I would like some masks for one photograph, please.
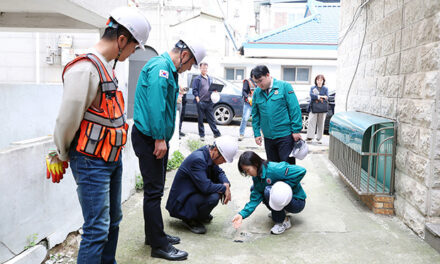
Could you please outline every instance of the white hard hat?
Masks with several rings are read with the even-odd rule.
[[[147,19],[137,8],[133,7],[123,6],[124,7],[119,7],[113,10],[110,15],[117,23],[125,27],[129,31],[139,44],[140,48],[145,49],[144,45],[145,45],[150,33],[151,29],[150,23]]]
[[[293,157],[303,160],[307,155],[308,153],[308,147],[307,143],[303,140],[302,139],[295,142],[294,141],[294,146],[290,155],[288,156]]]
[[[237,154],[238,150],[238,144],[236,139],[230,136],[225,135],[227,136],[222,136],[216,139],[215,139],[214,143],[220,153],[228,163],[232,162],[235,155]]]
[[[215,104],[220,101],[220,93],[216,92],[212,92],[211,95],[211,101]]]
[[[280,211],[291,202],[292,198],[292,188],[286,183],[282,181],[277,181],[272,187],[270,191],[269,205],[272,209],[276,211]]]
[[[206,50],[203,45],[199,44],[200,43],[195,43],[189,40],[185,40],[181,39],[180,41],[184,43],[185,43],[186,47],[190,50],[195,59],[195,62],[197,65],[200,64],[206,55]]]

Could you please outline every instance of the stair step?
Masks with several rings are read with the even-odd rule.
[[[428,223],[426,223],[425,226],[425,241],[440,253],[440,224]]]

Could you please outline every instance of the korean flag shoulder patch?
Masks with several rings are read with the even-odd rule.
[[[159,77],[162,77],[168,79],[169,75],[168,71],[164,70],[160,70],[159,75]]]

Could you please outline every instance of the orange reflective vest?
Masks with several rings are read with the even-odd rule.
[[[251,106],[252,106],[252,99],[253,93],[256,87],[256,85],[252,79],[246,79],[242,81],[244,82],[248,82],[249,87],[250,91],[250,92],[248,96],[248,101]]]
[[[101,98],[99,108],[90,106],[85,113],[80,125],[78,141],[76,148],[77,151],[86,155],[103,159],[108,162],[118,161],[120,153],[127,140],[128,125],[124,113],[124,100],[122,92],[118,88],[118,83],[114,73],[112,77],[110,76],[101,60],[95,55],[90,53],[81,55],[70,62],[64,68],[62,76],[64,82],[64,75],[67,69],[77,62],[85,60],[91,62],[96,68],[99,74],[101,91]]]

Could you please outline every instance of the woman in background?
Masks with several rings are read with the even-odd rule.
[[[326,118],[327,110],[323,110],[315,111],[311,104],[318,103],[324,103],[328,105],[328,88],[324,86],[325,84],[325,78],[322,74],[315,76],[315,86],[312,86],[310,90],[310,96],[311,100],[308,108],[309,116],[308,120],[307,137],[306,141],[312,141],[316,136],[317,143],[321,145],[321,139],[323,134],[325,118]]]

